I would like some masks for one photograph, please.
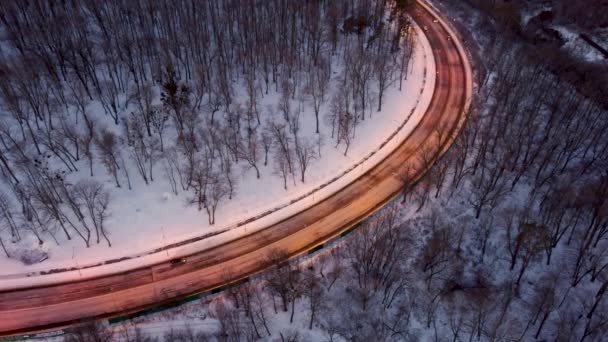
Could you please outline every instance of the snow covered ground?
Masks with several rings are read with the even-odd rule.
[[[49,255],[49,259],[39,264],[26,266],[17,261],[0,257],[0,289],[12,288],[34,284],[38,285],[111,273],[151,264],[204,249],[268,226],[308,207],[342,188],[381,160],[409,135],[426,110],[432,96],[435,80],[434,62],[429,44],[424,35],[417,34],[417,49],[414,54],[410,72],[400,93],[396,83],[386,91],[382,112],[372,112],[372,119],[367,119],[357,128],[356,137],[350,148],[347,156],[343,156],[344,146],[336,147],[330,136],[331,128],[321,124],[321,134],[326,142],[321,149],[321,159],[313,161],[304,185],[297,180],[288,182],[288,190],[283,189],[282,178],[274,173],[271,163],[261,169],[261,179],[256,179],[255,170],[243,170],[235,198],[221,202],[216,215],[216,223],[213,227],[208,225],[205,211],[198,211],[196,206],[186,206],[188,194],[182,192],[177,196],[172,195],[169,183],[163,179],[162,166],[157,165],[155,182],[147,186],[135,176],[131,176],[134,190],[113,188],[110,210],[111,216],[106,223],[113,245],[110,249],[105,244],[93,245],[87,249],[81,241],[60,241],[60,246],[47,242],[43,247]],[[314,135],[314,115],[306,102],[302,114],[302,131]],[[171,244],[207,235],[214,235],[196,242],[157,253],[151,253],[156,249]],[[262,109],[276,104],[277,94],[271,94],[262,100]],[[40,274],[51,269],[77,268],[81,270],[45,275]],[[238,223],[263,213],[269,214],[243,225]],[[96,267],[106,261],[121,258],[130,258],[124,261]],[[110,188],[112,180],[105,174]],[[322,108],[322,113],[328,108],[326,103]],[[379,148],[389,138],[388,143]]]
[[[417,244],[429,238],[428,221],[418,225],[416,220],[440,217],[447,220],[446,224],[471,230],[468,239],[463,244],[462,252],[468,260],[479,260],[479,249],[475,246],[480,235],[474,230],[478,222],[468,200],[470,183],[455,192],[453,198],[444,192],[438,200],[432,199],[421,213],[414,213],[414,207],[408,204],[402,208],[402,217],[409,221],[407,225]],[[215,301],[219,302],[224,294],[219,294],[163,312],[131,320],[122,325],[111,326],[117,334],[113,337],[118,341],[127,340],[125,333],[132,335],[137,327],[152,336],[161,337],[172,329],[182,329],[189,327],[195,331],[216,332],[219,328],[219,321],[213,317],[211,310]],[[263,341],[280,341],[279,333],[288,334],[293,331],[299,333],[298,340],[309,341],[331,340],[327,333],[317,326],[309,331],[306,324],[309,313],[304,298],[297,302],[294,324],[289,324],[289,313],[271,313],[270,301],[268,301],[269,325],[273,335],[264,338]],[[555,262],[549,267],[539,261],[525,273],[523,282],[525,291],[517,294],[510,310],[510,320],[499,318],[505,330],[515,331],[518,327],[513,318],[521,320],[521,328],[530,314],[527,301],[530,290],[529,285],[539,283],[540,277],[549,273],[564,274],[569,271],[562,268]],[[487,264],[482,263],[477,270],[481,273],[487,272],[486,276],[491,275],[493,283],[502,283],[518,270],[508,272],[508,260],[504,258],[504,245],[502,229],[496,229],[488,243],[485,259]],[[424,341],[448,339],[454,333],[451,319],[442,308],[437,312],[437,325],[427,329],[422,318],[414,314],[408,331],[415,335],[411,340]],[[525,202],[530,190],[525,187],[509,194],[503,205],[507,207],[514,206]],[[352,303],[336,301],[333,295],[330,312],[341,312]],[[492,298],[490,306],[498,308],[501,304],[501,300],[498,296]],[[566,246],[563,244],[556,249],[556,254],[566,253]],[[537,327],[533,326],[527,335],[530,339]],[[410,285],[407,291],[412,291],[421,284]],[[339,316],[340,320],[345,323],[350,319],[346,316]],[[464,340],[467,334],[464,327],[460,338]],[[343,293],[344,289],[334,290],[334,294]],[[324,322],[329,321],[329,315],[324,315]],[[415,310],[424,310],[424,308],[413,306]],[[468,279],[476,275],[467,273]],[[545,335],[546,341],[554,338]],[[562,288],[569,290],[569,283]],[[487,340],[485,336],[476,339]],[[582,286],[594,285],[591,282]],[[494,224],[500,228],[500,222]],[[523,334],[519,340],[526,338]],[[343,341],[341,337],[335,341]],[[545,331],[551,328],[546,326]],[[474,338],[471,332],[470,339]]]
[[[565,49],[574,55],[579,57],[588,62],[600,62],[604,60],[604,56],[580,37],[580,29],[563,23],[557,23],[549,26],[551,28],[559,32],[565,43],[563,47]],[[536,17],[545,11],[552,13],[553,7],[545,3],[539,3],[537,4],[532,2],[526,5],[530,7],[521,12],[521,22],[524,27],[528,24],[531,19]],[[599,35],[593,38],[598,42],[602,42],[602,37]]]
[[[590,45],[581,38],[579,33],[574,29],[561,25],[554,25],[553,28],[559,32],[566,41],[563,47],[569,51],[576,56],[577,56],[588,62],[600,62],[605,60],[604,56],[597,50]],[[597,38],[594,40],[598,41]]]

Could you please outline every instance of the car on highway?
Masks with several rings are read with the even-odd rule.
[[[179,258],[175,258],[170,260],[171,267],[172,266],[177,266],[185,264],[187,261],[187,259],[183,257]]]

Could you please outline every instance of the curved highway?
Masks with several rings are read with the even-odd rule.
[[[417,2],[411,12],[418,25],[424,28],[435,58],[437,74],[433,97],[425,115],[411,134],[392,154],[354,182],[323,201],[283,221],[262,230],[190,256],[187,263],[179,266],[172,266],[167,262],[122,273],[74,282],[0,292],[0,336],[18,335],[62,328],[87,319],[112,317],[138,311],[180,298],[207,291],[264,270],[271,252],[278,249],[285,251],[291,257],[301,254],[339,235],[374,212],[399,193],[402,185],[397,172],[407,166],[416,171],[417,178],[427,171],[419,163],[421,150],[432,148],[445,151],[461,126],[472,90],[471,73],[466,54],[444,22],[425,5]]]

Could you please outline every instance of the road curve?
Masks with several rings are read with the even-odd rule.
[[[420,27],[426,27],[425,32],[432,48],[437,70],[435,89],[431,102],[423,118],[407,139],[389,156],[369,171],[343,189],[319,203],[287,219],[255,233],[188,257],[188,263],[174,268],[167,262],[122,273],[74,282],[0,292],[0,336],[17,335],[58,329],[87,319],[117,316],[155,306],[179,298],[206,291],[248,276],[264,269],[270,253],[278,249],[285,251],[291,258],[337,236],[377,210],[400,192],[402,184],[396,172],[409,165],[419,178],[426,170],[420,163],[420,152],[431,148],[444,152],[451,143],[462,123],[472,90],[471,71],[464,51],[449,28],[427,5],[418,2],[412,10],[412,15]]]

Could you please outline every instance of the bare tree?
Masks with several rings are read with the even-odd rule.
[[[268,255],[267,262],[272,266],[266,277],[268,289],[273,296],[278,296],[281,300],[283,308],[283,311],[287,312],[289,304],[291,307],[291,313],[290,322],[293,322],[293,318],[295,313],[295,301],[300,296],[301,290],[300,284],[301,276],[301,272],[297,266],[286,261],[288,255],[285,251],[279,250],[274,250]]]
[[[303,272],[303,286],[302,290],[303,294],[308,300],[310,316],[309,325],[309,329],[312,329],[314,323],[317,319],[317,313],[323,309],[324,300],[323,298],[324,292],[323,288],[320,284],[318,277],[314,269],[311,267]]]
[[[149,120],[153,130],[158,134],[160,145],[160,153],[164,152],[164,133],[167,125],[166,124],[169,118],[169,117],[165,112],[160,109],[156,107],[152,107],[150,110],[150,116]]]
[[[324,65],[329,62],[323,61],[309,73],[308,83],[306,87],[306,91],[310,96],[312,101],[316,122],[316,133],[319,134],[319,115],[321,107],[325,101],[327,90],[329,84],[330,78],[328,67]]]
[[[239,154],[241,158],[245,160],[250,168],[254,168],[256,172],[256,178],[260,179],[260,172],[258,166],[259,153],[258,152],[260,142],[260,138],[255,130],[251,130],[248,134],[246,143],[239,146]]]
[[[228,187],[228,195],[229,201],[234,196],[236,189],[237,185],[237,180],[235,179],[233,161],[228,152],[225,148],[219,148],[220,168],[223,174],[226,183]]]
[[[154,114],[154,110],[152,102],[155,96],[154,89],[151,84],[146,82],[147,83],[141,84],[136,83],[131,92],[131,98],[136,102],[137,106],[137,114],[141,120],[144,124],[148,137],[152,137],[152,118]]]
[[[395,172],[396,177],[398,178],[402,185],[401,192],[401,198],[402,196],[401,204],[404,204],[407,200],[408,196],[414,187],[415,183],[415,175],[411,166],[410,165],[406,165]]]
[[[268,160],[268,154],[272,146],[273,142],[273,141],[271,133],[266,130],[265,131],[261,133],[261,135],[260,142],[261,142],[264,149],[264,166],[267,166]]]
[[[359,113],[355,110],[353,121],[357,122],[360,116],[363,121],[365,118],[365,111],[367,110],[369,95],[369,90],[373,74],[372,62],[368,60],[363,47],[354,45],[347,51],[348,55],[346,64],[348,69],[348,80],[351,85],[351,90],[354,98],[358,99],[354,108],[359,108],[361,112]]]
[[[374,77],[378,85],[378,105],[377,110],[379,113],[382,109],[382,102],[386,91],[394,81],[393,74],[396,64],[393,55],[388,47],[388,40],[382,35],[386,34],[382,32],[379,38],[376,38],[377,43],[373,56],[373,69]]]
[[[403,277],[398,274],[400,267],[400,258],[409,244],[404,237],[399,234],[399,227],[397,223],[397,207],[393,205],[382,211],[372,218],[366,227],[357,231],[349,246],[347,253],[350,262],[350,266],[354,272],[356,283],[352,292],[356,300],[360,302],[363,311],[367,311],[371,300],[378,292],[383,291],[382,304],[389,306],[392,302],[405,288],[398,284]]]
[[[534,337],[538,339],[542,332],[543,328],[552,312],[557,308],[558,303],[557,292],[557,284],[559,276],[555,274],[549,274],[543,278],[540,282],[533,287],[534,291],[531,295],[528,308],[531,315],[524,332],[528,330],[529,327],[538,324]]]
[[[298,162],[301,178],[301,182],[304,183],[305,181],[305,174],[311,161],[313,161],[316,157],[315,149],[312,143],[306,140],[300,138],[298,143],[295,146],[295,151],[296,159]]]
[[[118,177],[118,171],[120,168],[118,161],[119,160],[118,153],[119,155],[118,139],[116,135],[112,132],[108,130],[104,130],[99,133],[95,140],[99,153],[102,162],[106,168],[107,172],[114,178],[117,187],[121,187]]]
[[[343,142],[345,146],[344,155],[346,157],[351,144],[354,137],[354,133],[356,122],[354,115],[347,111],[340,113],[338,120],[338,127],[337,144],[336,146]]]
[[[293,173],[292,160],[292,155],[291,140],[286,130],[285,125],[270,121],[269,126],[274,138],[275,145],[277,151],[275,154],[275,156],[279,154],[286,164],[289,175]]]
[[[254,338],[258,338],[258,339],[262,337],[258,328],[257,316],[254,311],[255,310],[254,303],[254,292],[258,292],[258,289],[253,287],[250,283],[247,283],[239,285],[237,294],[241,301],[245,315],[248,319],[249,325],[253,331],[254,335]]]
[[[190,203],[196,203],[199,211],[208,206],[207,198],[207,189],[212,180],[211,179],[212,167],[210,163],[210,160],[206,159],[199,161],[198,158],[191,168],[192,170],[190,184],[194,193],[194,197],[190,199]],[[211,221],[211,215],[208,220]]]
[[[524,224],[525,228],[519,233],[523,235],[519,235],[516,239],[523,240],[523,242],[520,260],[520,270],[516,282],[518,286],[526,270],[532,263],[537,262],[540,258],[544,247],[548,238],[547,231],[544,226],[529,224]]]
[[[530,264],[538,259],[543,250],[545,244],[548,237],[547,229],[543,226],[535,224],[530,220],[526,209],[522,210],[510,210],[504,212],[503,219],[506,230],[506,234],[505,238],[506,248],[511,257],[510,269],[513,270],[515,268],[517,261],[521,262],[520,270],[515,284],[518,285],[525,271]]]
[[[481,338],[482,334],[485,330],[491,316],[491,312],[496,309],[493,298],[495,298],[492,290],[485,287],[480,287],[467,293],[468,305],[471,315],[469,324],[471,328],[471,335],[475,334],[478,340]]]
[[[455,256],[451,247],[451,241],[450,230],[447,228],[439,228],[432,231],[430,237],[423,246],[419,258],[419,262],[421,269],[425,275],[425,279],[427,286],[427,290],[431,289],[432,284],[436,277],[449,277],[453,268],[454,258]]]
[[[469,201],[474,207],[477,219],[480,215],[483,208],[487,207],[491,210],[497,206],[500,201],[508,191],[507,183],[508,181],[504,173],[505,173],[506,166],[500,162],[494,163],[486,163],[482,166],[482,170],[479,174],[474,176],[472,183],[473,188],[472,195]]]
[[[106,327],[98,321],[84,323],[68,330],[66,338],[65,337],[66,342],[88,342],[92,341],[101,342],[110,342],[114,340],[114,334],[113,330]]]
[[[258,290],[253,292],[253,303],[255,312],[254,313],[257,318],[262,324],[268,336],[272,335],[268,325],[268,319],[266,315],[266,306],[267,302],[263,292]]]
[[[209,224],[212,225],[215,223],[215,215],[217,208],[219,204],[224,198],[228,192],[223,180],[217,173],[214,172],[210,174],[209,185],[206,190],[205,199],[206,197],[207,202],[205,207],[208,215],[209,220]]]
[[[322,279],[321,280],[327,292],[331,291],[332,287],[345,275],[345,268],[341,261],[342,256],[335,250],[331,250],[330,255],[322,255],[319,260],[316,266],[319,270]]]
[[[403,36],[401,40],[400,47],[401,50],[398,56],[399,74],[399,91],[403,90],[402,89],[402,84],[403,80],[407,78],[412,57],[415,46],[415,37],[414,30],[410,24],[408,23],[403,31]]]
[[[135,162],[136,169],[141,176],[147,186],[149,184],[149,180],[147,168],[148,160],[151,156],[150,156],[144,129],[141,118],[132,114],[129,118],[124,120],[125,134],[127,138],[127,144],[129,145],[131,158]]]
[[[163,85],[163,90],[161,94],[161,98],[166,112],[170,113],[179,132],[181,132],[185,129],[187,111],[193,111],[190,107],[190,98],[191,90],[187,85],[178,83],[177,77],[173,65],[167,64],[164,71],[165,82]]]
[[[285,79],[281,84],[281,95],[279,101],[277,105],[277,109],[283,116],[284,121],[289,123],[289,118],[291,114],[291,95],[295,87],[293,85],[289,80]]]
[[[3,239],[1,234],[0,236],[0,245],[2,248],[7,258],[11,258],[11,256],[7,249]],[[5,217],[2,217],[4,220],[0,221],[0,235],[5,229],[5,224],[4,226]],[[10,227],[11,229],[13,228],[11,227]]]
[[[220,299],[215,303],[213,313],[214,317],[216,317],[220,324],[220,328],[217,334],[218,340],[223,341],[240,341],[244,336],[241,319],[239,311],[232,309]]]
[[[606,300],[606,293],[608,289],[608,277],[602,283],[593,297],[589,295],[582,297],[583,303],[583,310],[588,313],[585,316],[586,320],[580,341],[584,341],[588,337],[595,338],[596,337],[600,338],[607,335],[605,334],[608,330],[608,314],[606,314],[606,309],[608,308],[608,304]]]
[[[99,99],[106,114],[106,115],[110,115],[114,122],[118,126],[120,113],[119,91],[116,87],[112,81],[106,81],[102,83]]]
[[[85,129],[84,133],[80,137],[80,142],[83,149],[83,153],[86,159],[88,160],[90,175],[92,177],[94,176],[93,171],[94,154],[93,153],[93,144],[97,135],[95,128],[95,121],[91,120],[88,116],[84,115],[84,119]]]
[[[4,223],[9,228],[12,241],[17,241],[21,240],[18,223],[17,222],[15,212],[11,198],[5,193],[0,193],[0,223]],[[4,249],[7,255],[6,249]]]
[[[177,186],[177,182],[175,174],[177,173],[182,190],[187,190],[188,186],[187,181],[182,171],[176,150],[173,146],[172,148],[164,151],[163,156],[163,165],[166,177],[167,177],[174,193],[177,195],[178,193]]]
[[[101,235],[105,239],[109,247],[111,247],[111,243],[107,235],[107,232],[104,226],[104,222],[109,215],[107,211],[110,197],[108,192],[104,189],[102,185],[96,181],[92,180],[81,180],[73,186],[72,190],[76,193],[79,200],[82,201],[89,215],[90,220],[95,228],[96,236],[96,241],[99,245]]]

